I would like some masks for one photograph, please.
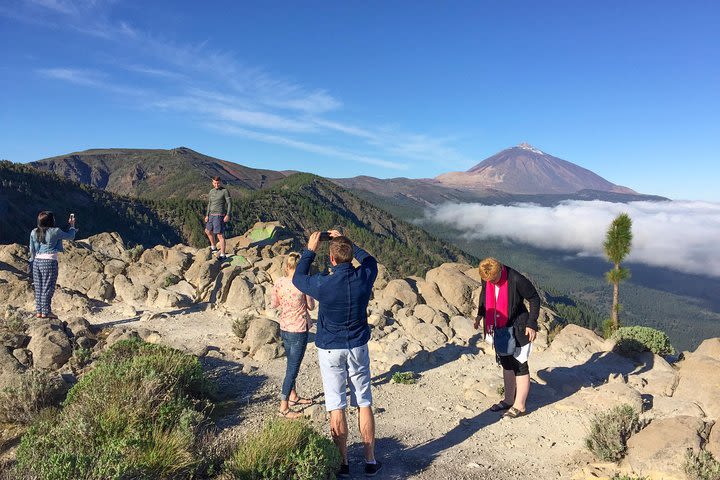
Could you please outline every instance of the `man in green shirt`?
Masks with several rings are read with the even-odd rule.
[[[219,248],[219,259],[225,259],[225,242],[224,235],[225,223],[229,221],[229,217],[231,208],[231,202],[228,190],[223,187],[220,178],[216,176],[212,179],[213,188],[208,195],[208,204],[204,220],[206,224],[205,232],[210,241],[212,253],[218,252],[218,248],[216,247],[215,234],[217,237],[217,241]]]

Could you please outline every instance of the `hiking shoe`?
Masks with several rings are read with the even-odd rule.
[[[372,477],[376,475],[382,468],[382,464],[381,462],[376,460],[376,464],[372,464],[366,463],[365,465],[365,469],[364,469],[366,478],[367,477]]]
[[[211,253],[215,253],[218,252],[218,248],[214,247],[210,247],[210,251]]]
[[[349,464],[341,464],[340,468],[336,475],[338,477],[344,478],[348,478],[350,477],[350,473]]]

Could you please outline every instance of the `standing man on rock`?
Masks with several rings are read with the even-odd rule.
[[[222,260],[226,259],[225,252],[225,240],[224,236],[225,224],[229,221],[229,217],[231,208],[231,202],[228,190],[223,186],[220,177],[216,176],[212,180],[213,189],[208,193],[208,202],[205,219],[205,232],[210,241],[212,253],[219,252],[218,257]],[[217,242],[219,246],[219,250],[216,246],[215,235],[217,236]]]
[[[370,364],[368,345],[370,330],[367,319],[367,308],[373,285],[378,273],[377,260],[337,231],[323,232],[323,237],[329,237],[330,260],[332,267],[328,274],[308,274],[321,238],[321,232],[315,232],[310,236],[307,248],[302,254],[293,277],[293,284],[302,292],[318,300],[319,306],[316,335],[315,340],[325,396],[326,410],[330,413],[331,435],[343,458],[338,477],[350,477],[348,461],[347,446],[348,429],[346,416],[347,398],[346,392],[349,384],[351,405],[358,408],[359,427],[364,446],[366,476],[375,476],[383,465],[374,458],[375,424],[372,408]],[[361,265],[356,268],[351,264],[354,257]]]

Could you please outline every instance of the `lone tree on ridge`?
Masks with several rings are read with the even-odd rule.
[[[607,281],[613,285],[613,301],[611,315],[611,325],[614,332],[619,328],[619,286],[620,282],[630,277],[630,272],[627,268],[622,268],[620,264],[630,252],[632,240],[632,219],[625,213],[620,213],[609,226],[604,244],[605,253],[609,261],[614,264],[613,268],[605,274]]]

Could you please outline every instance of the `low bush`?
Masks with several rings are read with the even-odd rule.
[[[131,261],[135,262],[138,261],[144,250],[144,248],[142,245],[138,244],[128,250],[129,258],[130,256]]]
[[[239,318],[235,319],[232,325],[232,331],[241,341],[244,340],[245,335],[249,326],[249,324],[253,317],[246,314]]]
[[[602,334],[603,338],[607,339],[611,338],[615,331],[616,331],[613,324],[612,320],[608,318],[603,321],[602,326]]]
[[[634,476],[628,475],[624,475],[616,474],[610,479],[613,480],[648,480],[648,478],[643,476],[643,477]]]
[[[720,480],[720,462],[717,461],[710,452],[706,451],[697,452],[691,449],[687,449],[683,466],[685,472],[690,480]]]
[[[400,384],[416,384],[416,375],[412,372],[395,372],[391,379],[393,383]]]
[[[633,326],[629,327],[621,327],[614,333],[612,337],[616,342],[615,350],[624,355],[631,355],[642,352],[649,351],[662,356],[674,353],[674,350],[666,333],[653,328],[641,326]]]
[[[31,423],[42,409],[59,405],[67,389],[61,380],[57,377],[50,377],[47,373],[36,370],[30,370],[18,376],[11,385],[0,391],[0,423],[8,423],[24,425]]]
[[[586,446],[599,459],[607,461],[617,461],[623,458],[627,449],[627,439],[640,429],[640,425],[638,412],[629,405],[625,404],[616,407],[605,413],[596,414],[592,422],[589,434],[586,440]]]
[[[79,478],[103,478],[164,479],[188,477],[199,462],[194,450],[197,435],[205,417],[202,411],[208,404],[206,398],[211,389],[197,358],[167,347],[145,343],[138,340],[125,340],[115,344],[69,392],[61,411],[41,415],[24,436],[17,451],[17,473],[34,476],[40,479],[67,480]]]
[[[340,454],[332,441],[319,434],[305,421],[274,420],[265,425],[263,430],[248,438],[225,463],[224,472],[230,478],[241,480],[249,479],[278,480],[292,479],[301,480],[315,480],[332,479],[340,465]]]
[[[0,318],[0,331],[5,331],[12,334],[21,334],[25,332],[26,325],[22,317],[19,313],[13,312],[5,318]]]
[[[181,279],[176,275],[171,274],[171,275],[166,276],[162,285],[166,288],[179,283]]]

